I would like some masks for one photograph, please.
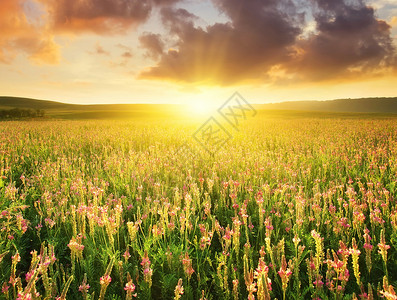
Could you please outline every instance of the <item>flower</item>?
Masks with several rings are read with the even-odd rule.
[[[131,293],[135,291],[136,287],[132,282],[133,281],[130,281],[126,283],[124,290],[128,291],[126,292],[131,292]]]
[[[176,287],[175,288],[174,293],[175,295],[174,300],[176,300],[180,299],[182,294],[184,293],[184,289],[182,285],[182,279],[181,277],[178,281],[178,283]]]
[[[152,277],[153,271],[150,267],[151,263],[149,259],[147,251],[145,251],[144,256],[142,259],[141,264],[143,267],[144,281],[150,284],[148,285],[151,286],[152,282]]]
[[[106,286],[107,286],[111,283],[112,279],[111,279],[110,275],[105,275],[101,277],[100,280],[100,284]]]
[[[382,258],[386,264],[387,260],[387,250],[390,249],[390,246],[386,244],[385,239],[384,230],[381,231],[380,243],[378,243],[378,249],[379,247],[378,253],[381,254]]]
[[[181,258],[183,266],[184,271],[189,281],[194,271],[194,270],[192,266],[192,262],[190,258],[189,257],[188,253],[186,252],[184,256]]]

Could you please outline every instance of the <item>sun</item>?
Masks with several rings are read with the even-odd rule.
[[[210,116],[215,112],[217,107],[212,103],[208,101],[198,100],[194,101],[193,101],[187,105],[187,110],[192,114],[196,116]]]

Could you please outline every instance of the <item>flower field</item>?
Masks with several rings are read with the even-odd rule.
[[[233,139],[212,156],[190,140],[197,126],[194,122],[145,120],[131,121],[20,121],[0,123],[0,299],[331,299],[397,299],[394,289],[397,285],[397,119],[331,118],[266,118],[259,116],[233,133]],[[178,152],[180,144],[191,141],[194,153]]]

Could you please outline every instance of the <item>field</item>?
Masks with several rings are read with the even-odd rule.
[[[67,120],[13,121],[0,123],[0,282],[2,289],[0,299],[138,299],[374,299],[397,299],[393,287],[397,285],[397,119],[384,115],[337,114],[273,113],[261,113],[232,133],[233,138],[211,156],[190,138],[200,124],[197,120],[160,118],[125,120]],[[192,152],[178,151],[185,142],[191,146]]]

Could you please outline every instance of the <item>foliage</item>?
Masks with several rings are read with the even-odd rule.
[[[228,144],[211,158],[204,149],[193,147],[197,153],[178,154],[178,147],[189,138],[197,125],[158,121],[103,122],[87,121],[5,122],[0,124],[0,282],[3,297],[10,299],[170,299],[266,299],[353,298],[370,299],[378,295],[395,300],[394,287],[397,281],[397,210],[396,206],[397,162],[397,124],[394,119],[360,119],[262,118],[244,125]]]
[[[45,115],[45,111],[40,109],[32,110],[34,109],[30,109],[12,108],[14,109],[0,110],[0,119],[14,119],[35,118],[43,118]]]

